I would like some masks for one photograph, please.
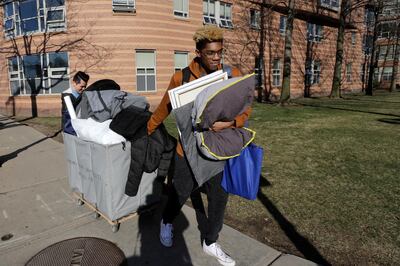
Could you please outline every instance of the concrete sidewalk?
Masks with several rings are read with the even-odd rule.
[[[201,247],[200,238],[194,210],[185,206],[175,225],[174,238],[174,247],[165,249],[159,242],[158,238],[160,215],[159,209],[154,214],[141,215],[122,223],[119,232],[113,233],[109,224],[103,219],[96,219],[92,211],[85,206],[78,206],[70,191],[67,179],[63,145],[47,137],[26,125],[12,121],[5,117],[0,116],[0,237],[6,236],[0,242],[0,266],[23,265],[37,252],[54,243],[75,237],[96,237],[108,240],[120,247],[128,259],[129,265],[178,265],[206,265],[215,266],[219,265],[215,259],[204,254]],[[222,246],[236,261],[238,266],[243,265],[255,266],[276,265],[317,265],[309,261],[291,255],[283,254],[225,225],[221,233],[219,242]]]

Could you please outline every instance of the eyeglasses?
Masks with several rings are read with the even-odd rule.
[[[222,49],[218,51],[213,51],[209,50],[202,52],[205,56],[209,58],[213,58],[217,55],[219,56],[217,57],[222,57],[224,52],[224,49]]]

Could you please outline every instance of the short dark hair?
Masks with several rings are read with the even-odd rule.
[[[85,81],[87,83],[90,77],[89,76],[89,75],[84,72],[80,71],[78,71],[73,77],[73,81],[76,83],[80,83],[81,80]]]

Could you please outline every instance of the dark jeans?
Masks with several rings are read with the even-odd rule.
[[[192,172],[186,158],[175,155],[175,158],[173,166],[173,170],[172,185],[169,190],[168,200],[162,216],[164,223],[172,223],[179,213],[182,207],[189,197],[191,196],[192,192],[198,193],[199,188]],[[206,193],[208,202],[208,215],[207,219],[206,232],[202,232],[207,245],[209,245],[217,241],[219,232],[221,231],[223,224],[224,214],[228,198],[228,195],[222,187],[221,182],[223,174],[221,172],[202,185],[201,189]],[[195,208],[196,212],[198,212],[199,208]]]

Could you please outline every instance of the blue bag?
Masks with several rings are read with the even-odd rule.
[[[263,159],[263,148],[251,143],[243,150],[239,156],[227,160],[223,173],[223,178],[221,184],[226,192],[240,196],[250,200],[256,200],[257,194],[259,188],[259,184]]]

